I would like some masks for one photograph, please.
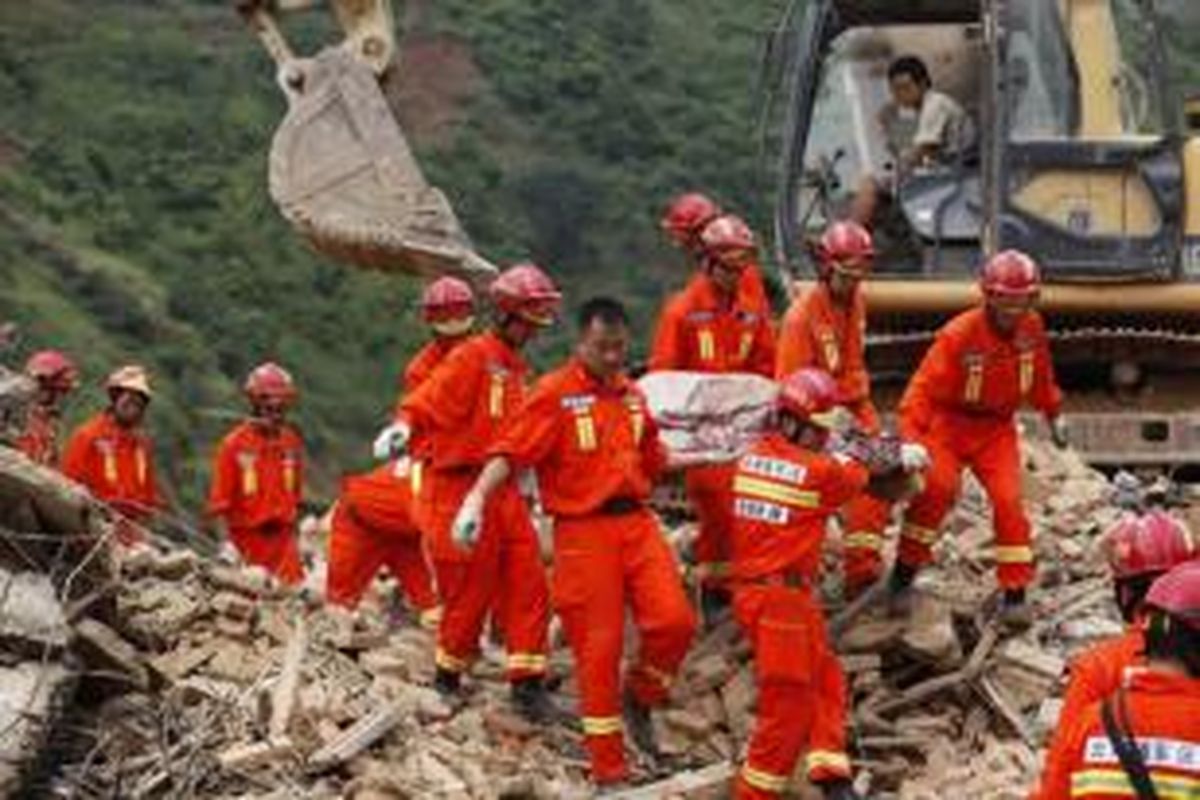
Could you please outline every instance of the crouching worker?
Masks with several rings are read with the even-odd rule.
[[[652,484],[666,466],[666,454],[641,393],[623,372],[630,336],[627,314],[618,301],[598,297],[585,304],[579,315],[580,337],[574,358],[542,379],[490,449],[491,459],[467,496],[454,524],[455,538],[468,547],[480,537],[486,499],[518,469],[535,468],[545,509],[554,519],[552,599],[576,663],[584,734],[594,782],[605,789],[623,783],[628,775],[622,731],[627,726],[636,744],[651,757],[657,754],[648,709],[666,703],[669,685],[690,644],[696,623],[681,582],[679,566],[648,504]],[[628,605],[641,636],[640,651],[628,668],[622,689],[621,667],[625,612]]]
[[[850,783],[850,763],[845,750],[846,692],[844,673],[827,637],[817,586],[828,519],[865,490],[894,501],[911,489],[907,486],[927,464],[927,455],[920,445],[903,444],[892,448],[888,457],[884,448],[834,455],[824,453],[840,392],[833,378],[822,370],[806,367],[782,379],[777,412],[777,430],[756,443],[738,463],[732,486],[734,612],[753,646],[758,687],[758,718],[734,794],[738,798],[777,798],[783,793],[801,754],[805,753],[808,779],[821,788],[826,798],[856,798]]]
[[[410,458],[402,457],[385,464],[368,473],[344,478],[340,495],[333,513],[328,557],[327,598],[329,602],[350,609],[355,608],[378,572],[385,566],[399,584],[411,609],[423,627],[436,628],[440,613],[430,570],[423,551],[421,533],[413,518],[414,499],[419,492],[421,472]]]
[[[304,576],[297,536],[298,509],[302,498],[303,443],[298,433],[286,420],[287,411],[296,399],[297,391],[291,375],[276,363],[268,362],[255,368],[247,378],[244,389],[251,408],[251,417],[239,424],[222,440],[214,457],[213,472],[208,508],[211,518],[224,518],[230,540],[245,562],[261,566],[288,585],[300,584]]]

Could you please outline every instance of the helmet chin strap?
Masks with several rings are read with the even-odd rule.
[[[461,318],[439,322],[432,323],[431,327],[435,333],[441,336],[458,336],[466,333],[473,327],[475,319],[474,316],[466,316]]]

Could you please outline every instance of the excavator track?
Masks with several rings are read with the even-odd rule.
[[[1181,478],[1200,480],[1200,410],[1196,409],[1195,398],[1200,395],[1200,332],[1186,324],[1173,328],[1134,324],[1095,325],[1051,320],[1049,331],[1057,369],[1066,394],[1066,410],[1073,446],[1097,467],[1172,470]],[[867,351],[881,408],[894,409],[906,380],[933,339],[933,329],[885,330],[868,336]],[[1024,417],[1023,424],[1036,436],[1044,433],[1042,421],[1032,414]],[[1121,375],[1129,383],[1120,385]]]

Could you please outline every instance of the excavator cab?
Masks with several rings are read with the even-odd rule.
[[[974,272],[984,255],[1013,247],[1036,256],[1047,280],[1040,305],[1049,322],[1059,371],[1071,393],[1092,405],[1077,417],[1078,441],[1094,463],[1200,463],[1200,421],[1182,410],[1200,388],[1189,376],[1200,363],[1200,141],[1185,125],[1185,105],[1171,66],[1166,0],[811,0],[795,10],[774,43],[783,56],[784,101],[776,205],[776,251],[782,265],[802,283],[812,272],[807,243],[832,219],[847,216],[865,178],[885,187],[890,201],[872,221],[880,254],[867,290],[870,319],[868,357],[881,383],[903,383],[941,322],[976,300]],[[930,73],[933,88],[950,96],[967,114],[971,135],[946,148],[950,155],[911,169],[896,164],[894,137],[880,113],[890,102],[888,66],[904,54],[920,56]]]
[[[316,249],[334,260],[357,267],[427,276],[454,274],[469,280],[484,280],[495,274],[497,268],[476,253],[444,193],[427,182],[411,150],[388,99],[385,85],[400,79],[395,50],[394,20],[389,0],[327,0],[345,36],[342,42],[326,47],[313,57],[298,57],[292,50],[278,22],[279,14],[318,5],[317,0],[235,0],[236,7],[276,62],[278,82],[288,101],[288,112],[272,140],[268,168],[270,194],[286,220]]]
[[[1193,269],[1184,246],[1184,173],[1179,100],[1171,95],[1159,18],[1147,0],[954,0],[900,4],[868,0],[815,0],[806,6],[795,50],[809,55],[794,71],[789,145],[785,148],[778,217],[781,249],[788,264],[803,262],[802,238],[845,211],[850,195],[866,175],[889,187],[891,217],[875,221],[886,243],[881,273],[934,277],[963,275],[979,260],[981,251],[1014,247],[1036,253],[1049,279],[1054,282],[1172,280]],[[934,88],[958,101],[970,120],[970,141],[960,141],[949,158],[903,172],[898,166],[879,113],[888,107],[888,65],[899,56],[918,55],[929,68]]]

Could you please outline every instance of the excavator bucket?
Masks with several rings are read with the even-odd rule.
[[[431,276],[453,274],[475,282],[497,273],[496,267],[477,254],[443,193],[426,181],[371,68],[343,48],[328,48],[311,60],[305,60],[294,86],[288,88],[289,110],[272,143],[269,167],[270,193],[284,216],[317,250],[335,260],[366,268]]]

